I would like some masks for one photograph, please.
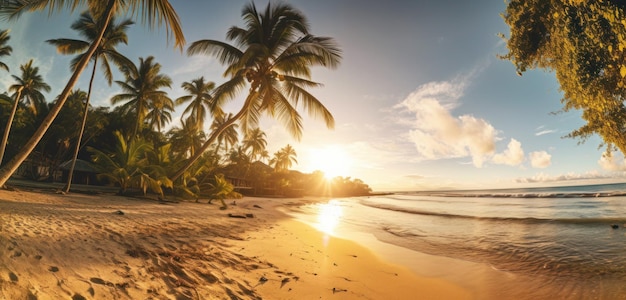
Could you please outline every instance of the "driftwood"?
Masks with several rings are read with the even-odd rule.
[[[254,215],[252,214],[236,214],[230,213],[229,212],[228,217],[235,218],[243,218],[241,219],[250,218],[254,218]]]

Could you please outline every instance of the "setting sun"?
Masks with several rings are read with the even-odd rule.
[[[350,171],[351,159],[343,149],[338,146],[328,146],[323,148],[312,150],[312,156],[311,161],[313,170],[318,170],[324,173],[325,178],[330,179],[339,176],[347,176]]]

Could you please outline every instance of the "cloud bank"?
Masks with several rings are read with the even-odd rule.
[[[501,153],[496,153],[497,131],[487,120],[467,114],[455,116],[452,111],[459,106],[459,99],[463,97],[465,88],[469,85],[469,75],[451,81],[431,82],[420,86],[405,99],[394,107],[405,110],[412,115],[410,121],[402,120],[401,122],[410,126],[408,137],[415,146],[420,159],[431,160],[470,157],[473,165],[480,168],[487,162],[504,165],[521,166],[525,160],[525,154],[521,144],[517,139],[511,139],[506,149]],[[544,168],[550,165],[550,155],[544,151],[540,152],[532,152],[529,159],[533,168]]]

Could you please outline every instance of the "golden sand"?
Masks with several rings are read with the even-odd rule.
[[[448,281],[420,276],[407,268],[386,262],[364,247],[354,242],[329,236],[289,217],[276,208],[287,205],[300,205],[320,200],[310,199],[280,199],[248,198],[240,199],[226,211],[219,210],[217,205],[187,202],[161,204],[157,201],[108,195],[56,194],[52,191],[0,191],[0,299],[467,299],[472,297],[468,291]],[[253,214],[252,218],[233,218],[228,215],[242,216]]]

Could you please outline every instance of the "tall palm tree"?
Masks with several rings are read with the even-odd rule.
[[[311,66],[337,67],[341,59],[341,51],[333,39],[328,37],[320,37],[310,34],[307,20],[301,12],[284,3],[279,3],[272,6],[271,1],[263,12],[258,12],[254,3],[247,4],[242,11],[242,16],[246,24],[246,28],[231,27],[227,34],[227,39],[234,42],[234,45],[214,40],[200,40],[193,43],[187,50],[188,55],[201,54],[215,55],[227,67],[225,75],[231,78],[216,89],[215,96],[217,105],[231,99],[247,85],[249,92],[240,111],[214,132],[199,152],[188,161],[186,165],[174,175],[173,180],[181,175],[214,141],[219,134],[228,127],[239,121],[244,132],[255,127],[261,114],[265,113],[282,121],[293,136],[300,139],[302,132],[302,119],[296,108],[300,105],[314,117],[321,117],[329,128],[334,127],[334,117],[318,99],[308,92],[308,88],[322,85],[310,80]]]
[[[12,51],[12,47],[8,45],[7,44],[10,38],[9,31],[10,30],[2,30],[4,31],[0,31],[0,57],[6,56],[10,55]],[[9,67],[3,62],[0,62],[0,68],[5,69],[3,70],[9,71]]]
[[[266,134],[261,129],[257,127],[247,133],[244,138],[243,142],[245,149],[250,150],[251,152],[252,159],[256,159],[260,157],[265,149],[267,145]]]
[[[224,151],[226,152],[239,141],[237,126],[236,124],[226,128],[220,132],[220,134],[216,136],[217,142],[216,151],[219,151],[223,143],[224,146]],[[215,117],[211,125],[210,129],[214,132],[223,126],[228,120],[232,118],[232,112],[227,114],[222,114]]]
[[[190,102],[183,112],[181,118],[188,114],[191,121],[192,119],[198,130],[202,128],[207,115],[207,110],[214,116],[220,115],[223,113],[220,106],[214,106],[215,102],[210,94],[215,87],[215,83],[211,81],[205,82],[204,77],[200,77],[189,82],[183,82],[181,86],[188,94],[180,97],[175,100],[177,105],[180,105],[186,102]]]
[[[170,98],[166,97],[159,97],[148,103],[148,111],[145,118],[151,128],[156,130],[159,133],[161,133],[162,128],[168,124],[171,120],[171,114],[174,110],[174,102]]]
[[[100,59],[105,76],[109,85],[111,85],[113,76],[110,65],[110,61],[119,67],[133,63],[115,49],[119,43],[128,44],[128,39],[126,32],[129,26],[133,24],[132,20],[127,19],[118,24],[115,23],[115,18],[112,17],[103,35],[103,40],[97,48],[92,57],[93,63],[93,67],[89,83],[82,121],[69,172],[67,184],[65,188],[65,192],[69,192],[73,176],[73,174],[85,127],[93,83],[95,77],[98,61]],[[71,61],[71,68],[75,69],[78,63],[83,59],[84,53],[94,41],[103,26],[102,22],[94,20],[90,13],[86,12],[81,15],[79,19],[71,25],[71,28],[79,32],[87,41],[71,39],[54,39],[46,41],[56,46],[59,53],[64,54],[74,54],[81,53]]]
[[[154,56],[150,56],[144,60],[140,57],[138,66],[133,65],[122,68],[126,81],[115,81],[122,88],[123,92],[110,98],[113,105],[120,103],[125,102],[122,107],[127,113],[134,112],[136,119],[135,126],[130,139],[135,138],[140,128],[143,124],[151,106],[160,101],[169,102],[173,101],[168,97],[166,92],[159,90],[165,87],[171,88],[172,81],[170,77],[166,75],[160,74],[161,68],[161,64],[154,62]]]
[[[0,169],[0,186],[3,186],[18,167],[30,154],[44,135],[65,103],[70,92],[103,39],[104,32],[114,14],[129,12],[136,16],[140,16],[141,20],[152,28],[158,25],[165,24],[168,39],[172,38],[176,47],[182,49],[185,44],[185,40],[178,16],[168,0],[130,0],[126,1],[116,0],[34,0],[27,1],[21,0],[5,0],[0,7],[0,16],[10,19],[18,18],[23,13],[29,11],[37,11],[47,9],[51,12],[60,10],[67,7],[74,9],[86,2],[92,15],[97,19],[102,21],[103,26],[82,59],[77,65],[67,84],[59,96],[57,101],[39,127],[17,155],[8,163]]]
[[[27,63],[20,66],[21,73],[21,77],[13,75],[11,76],[18,82],[9,87],[9,91],[14,92],[13,97],[14,101],[12,111],[6,125],[2,141],[0,145],[0,165],[2,161],[6,147],[11,126],[20,101],[25,100],[35,116],[40,105],[40,104],[45,102],[45,98],[41,91],[49,92],[52,88],[47,84],[45,83],[42,77],[39,73],[39,68],[32,66],[33,61],[32,59]],[[4,182],[0,182],[0,186],[4,186]]]

